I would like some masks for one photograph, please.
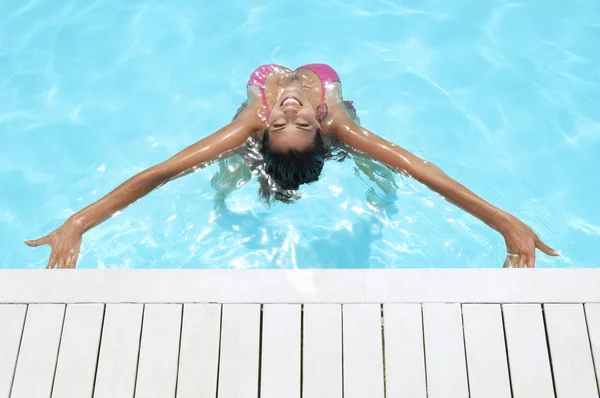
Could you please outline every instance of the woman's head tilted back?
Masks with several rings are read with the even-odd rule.
[[[318,118],[315,110],[309,101],[303,90],[298,86],[287,86],[279,95],[276,103],[271,111],[267,122],[269,127],[267,133],[269,137],[270,148],[273,152],[284,153],[292,151],[296,151],[301,152],[306,150],[310,150],[313,145],[319,129],[319,121],[323,118]]]
[[[325,146],[321,136],[320,130],[317,130],[314,136],[313,143],[304,150],[291,149],[284,152],[272,150],[270,132],[264,134],[262,145],[265,165],[264,169],[271,181],[267,180],[262,181],[260,189],[261,196],[270,204],[273,200],[279,200],[288,203],[292,202],[297,196],[292,191],[298,190],[300,185],[317,181],[323,168],[326,154]],[[269,182],[274,182],[274,186]]]
[[[274,199],[289,203],[298,197],[293,191],[298,190],[300,185],[317,181],[322,170],[325,160],[331,156],[331,152],[326,149],[321,132],[319,121],[323,119],[322,115],[318,117],[317,113],[302,90],[295,86],[289,86],[279,95],[277,103],[271,111],[268,123],[269,127],[263,136],[262,149],[265,165],[264,169],[271,181],[265,179],[261,182],[260,195],[270,204]]]

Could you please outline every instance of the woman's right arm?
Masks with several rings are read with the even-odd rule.
[[[235,121],[178,153],[169,159],[146,170],[130,178],[104,197],[71,216],[63,225],[45,237],[32,241],[24,241],[28,245],[33,247],[47,244],[52,247],[52,251],[47,268],[74,268],[78,258],[82,235],[90,229],[103,222],[117,212],[169,181],[191,172],[209,162],[214,161],[242,146],[253,132],[260,127],[251,117],[240,117]]]

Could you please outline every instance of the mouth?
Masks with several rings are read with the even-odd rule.
[[[289,105],[298,105],[302,106],[302,104],[299,100],[299,99],[293,96],[289,96],[285,98],[284,98],[280,105],[280,106]]]

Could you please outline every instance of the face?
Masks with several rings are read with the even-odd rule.
[[[269,133],[269,139],[272,150],[282,152],[293,150],[304,151],[313,145],[314,140],[319,124],[317,120],[315,109],[311,105],[303,91],[298,87],[291,86],[283,90],[279,96],[276,104],[271,111],[269,121],[270,130]]]

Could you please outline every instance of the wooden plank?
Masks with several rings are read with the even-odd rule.
[[[219,350],[221,327],[221,306],[217,304],[184,304],[178,380],[177,398],[216,397],[219,356]]]
[[[471,398],[511,398],[511,393],[501,308],[499,304],[466,304],[462,305],[466,355],[467,353],[467,365]]]
[[[383,350],[382,341],[381,307],[377,304],[348,304],[343,306],[343,356],[344,398],[384,398]]]
[[[258,392],[259,354],[261,310],[260,305],[256,304],[223,304],[220,361],[218,391],[218,398],[257,398]]]
[[[143,305],[139,304],[106,304],[104,320],[94,394],[94,398],[130,398],[134,395],[140,339],[142,321]]]
[[[65,305],[59,304],[31,304],[28,308],[16,370],[11,398],[50,398],[55,372],[65,310]]]
[[[145,305],[137,376],[135,398],[162,398],[175,396],[182,315],[182,305],[176,304],[150,304]]]
[[[263,306],[263,320],[261,374],[261,398],[300,398],[301,352],[301,322],[302,310],[300,305],[276,304],[269,304]]]
[[[18,305],[9,304],[0,306],[0,397],[8,397],[11,389],[19,349],[23,330],[27,305]]]
[[[536,304],[506,304],[502,306],[510,373],[511,377],[514,398],[554,398],[554,391],[541,306]]]
[[[441,304],[433,303],[423,305],[424,336],[427,373],[427,382],[429,394],[429,398],[468,398],[469,394],[468,386],[462,325],[461,308],[459,304]]]
[[[425,361],[423,341],[422,314],[421,304],[384,304],[385,367],[386,383],[386,398],[426,398],[426,382]]]
[[[310,304],[304,306],[303,356],[303,398],[342,398],[343,387],[342,382],[343,378],[342,361],[342,310],[340,305],[334,304]]]
[[[62,336],[52,396],[63,398],[92,398],[93,391],[104,311],[104,304],[69,304],[66,309]]]
[[[595,303],[593,304],[585,304],[585,311],[591,347],[595,365],[596,377],[598,387],[600,390],[600,304]]]
[[[544,306],[545,319],[552,364],[555,388],[557,398],[598,398],[598,388],[596,382],[595,374],[583,305],[579,304],[550,304]]]

